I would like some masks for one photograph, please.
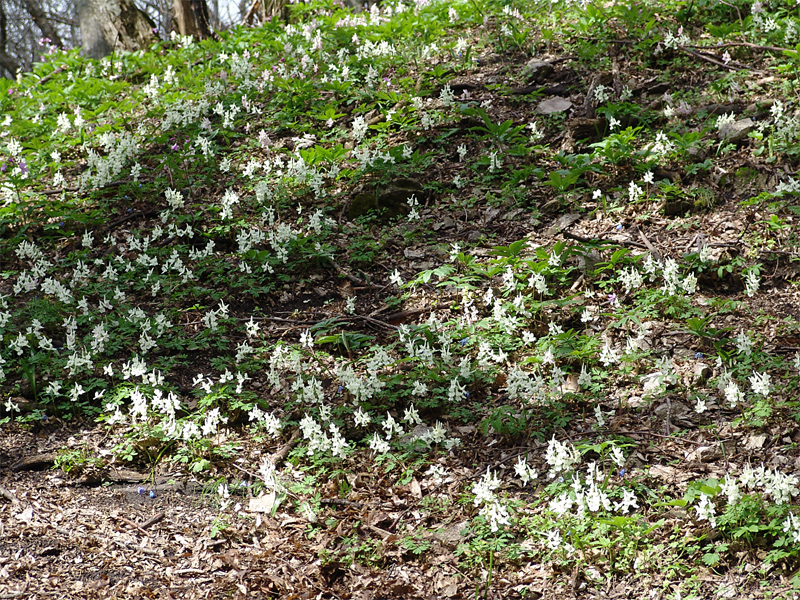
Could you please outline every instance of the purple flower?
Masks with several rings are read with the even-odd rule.
[[[141,486],[140,485],[137,489],[137,493],[140,495],[144,494],[145,490],[145,488]]]

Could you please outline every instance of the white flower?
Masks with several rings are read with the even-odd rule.
[[[790,513],[789,514],[783,524],[783,531],[789,534],[792,540],[795,545],[800,545],[800,519],[797,519],[794,514]]]
[[[747,334],[743,330],[736,336],[736,343],[738,351],[748,357],[752,354],[752,342]]]
[[[413,404],[407,408],[404,413],[403,420],[407,423],[415,425],[418,425],[422,423],[422,421],[418,413]]]
[[[545,457],[546,461],[551,467],[549,478],[552,479],[560,472],[569,471],[580,462],[580,456],[573,446],[567,442],[561,443],[554,436],[549,442]]]
[[[700,499],[696,508],[698,521],[708,520],[712,528],[716,528],[716,508],[710,496],[702,492]]]
[[[745,277],[745,294],[749,297],[753,297],[759,289],[760,284],[760,280],[757,272],[755,268],[751,268],[747,273]]]
[[[625,463],[625,458],[622,449],[618,447],[614,447],[612,450],[612,459],[615,464],[619,467],[623,467]]]
[[[434,485],[441,485],[449,475],[449,472],[445,468],[438,465],[431,465],[425,473],[426,476],[430,476]]]
[[[358,407],[354,413],[355,426],[359,427],[366,426],[371,422],[371,419],[367,413],[365,413],[361,407]]]
[[[731,476],[726,476],[721,487],[721,492],[727,496],[728,504],[732,506],[737,504],[742,495],[741,493],[735,477]]]
[[[601,352],[599,360],[604,366],[608,366],[615,363],[619,361],[619,354],[615,352],[607,341]]]
[[[623,514],[627,514],[631,508],[638,508],[639,506],[634,491],[625,489],[623,492],[623,498],[621,501],[614,504],[614,510],[622,512]]]
[[[308,328],[301,333],[300,342],[301,346],[308,348],[312,348],[314,344],[314,339]]]
[[[752,376],[748,378],[751,384],[752,390],[754,393],[759,394],[765,397],[768,397],[770,393],[770,375],[766,372],[759,374],[754,371]]]
[[[553,512],[560,516],[565,514],[570,511],[572,507],[575,503],[568,493],[564,492],[557,498],[549,502],[549,509]]]
[[[390,445],[387,441],[380,438],[377,432],[376,432],[371,440],[370,439],[369,445],[370,449],[374,450],[378,454],[384,454],[389,451]]]
[[[560,531],[555,529],[546,533],[547,539],[546,543],[547,547],[551,550],[557,550],[561,545],[562,541],[562,537]]]
[[[520,455],[515,466],[515,473],[522,481],[525,486],[531,481],[538,478],[538,474],[535,469],[528,466],[527,461]]]
[[[729,403],[731,408],[735,408],[739,403],[743,401],[744,395],[741,391],[735,381],[730,380],[726,385],[724,389],[724,394],[726,399]]]
[[[368,126],[363,116],[358,115],[353,122],[353,137],[356,144],[360,143],[366,135]]]

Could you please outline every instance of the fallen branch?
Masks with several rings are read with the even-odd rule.
[[[57,458],[56,453],[43,453],[23,458],[14,463],[11,467],[12,472],[36,470],[43,470],[52,466]]]

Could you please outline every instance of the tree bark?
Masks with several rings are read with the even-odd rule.
[[[184,36],[192,36],[198,39],[203,39],[211,37],[211,31],[208,7],[205,0],[174,0],[173,4],[175,23],[179,33]]]
[[[243,18],[242,24],[252,24],[254,17],[260,16],[262,24],[275,18],[279,18],[287,22],[289,16],[287,0],[253,0],[248,11]]]
[[[63,48],[64,45],[59,35],[44,12],[35,0],[23,0],[26,9],[45,38],[49,39],[51,43],[59,48]]]
[[[4,51],[0,51],[0,64],[3,68],[9,72],[12,78],[16,76],[17,72],[20,68],[19,64],[14,58],[9,55]]]
[[[7,52],[7,16],[6,14],[4,0],[0,0],[0,66],[7,71],[12,79],[16,74],[20,67],[19,63],[11,56]]]
[[[84,54],[92,58],[101,58],[119,50],[132,52],[145,48],[155,40],[154,30],[155,26],[148,16],[136,7],[132,0],[78,0],[78,10],[81,29],[82,47]]]

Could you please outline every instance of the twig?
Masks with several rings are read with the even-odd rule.
[[[677,48],[685,53],[723,68],[735,71],[742,70],[750,70],[755,73],[762,73],[759,71],[745,67],[725,63],[702,53],[695,51],[683,46],[677,46]]]
[[[294,432],[289,441],[274,454],[272,455],[271,460],[273,465],[276,466],[282,462],[288,455],[292,448],[297,445],[300,439],[300,433],[299,429]]]
[[[334,262],[332,260],[331,262],[338,273],[346,278],[353,283],[355,283],[360,286],[375,290],[383,290],[386,286],[378,285],[366,282],[355,276],[347,272]]]
[[[60,66],[55,69],[49,74],[43,77],[36,82],[37,85],[41,85],[45,83],[58,74],[64,71],[66,67]]]
[[[431,308],[423,308],[421,309],[412,309],[393,313],[383,316],[383,319],[388,322],[404,319],[408,317],[423,313],[430,312]],[[382,312],[391,307],[385,306],[369,314],[369,317],[375,317]]]
[[[149,535],[149,533],[139,525],[133,521],[130,520],[124,517],[112,515],[112,517],[128,525],[141,531],[144,535]]]
[[[645,245],[629,240],[618,241],[605,238],[588,238],[571,233],[567,231],[562,231],[561,233],[563,237],[584,243],[603,243],[621,246],[631,246],[644,249],[648,249]]]
[[[686,45],[685,47],[709,50],[715,50],[730,47],[742,46],[760,50],[779,52],[796,52],[796,50],[792,49],[766,45],[761,45],[748,42],[728,42],[730,43],[721,44],[714,47],[698,45]]]
[[[158,213],[158,210],[154,209],[152,209],[145,211],[141,211],[127,215],[116,220],[111,222],[104,226],[104,230],[107,231],[129,220],[139,217],[146,217]]]
[[[165,516],[165,512],[160,512],[141,524],[141,529],[146,529],[151,526],[161,521]]]
[[[123,548],[135,551],[151,556],[159,556],[159,553],[155,550],[148,548],[143,548],[127,542],[121,540],[113,539],[111,541],[117,545]]]
[[[651,243],[645,235],[641,229],[638,229],[639,236],[643,241],[648,249],[655,260],[660,260],[660,254]]]
[[[368,316],[360,315],[354,315],[346,318],[351,319],[356,319],[366,321],[366,322],[375,324],[390,330],[397,329],[397,326]]]

